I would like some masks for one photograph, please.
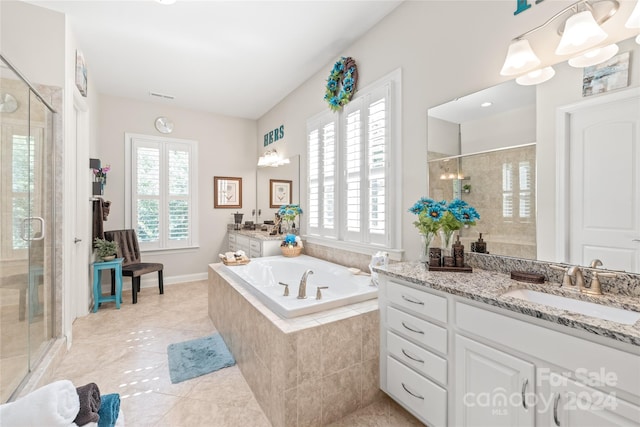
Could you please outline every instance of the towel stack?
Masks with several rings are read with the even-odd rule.
[[[0,427],[38,427],[42,426],[61,427],[81,426],[98,427],[111,427],[124,425],[124,419],[120,410],[120,394],[110,394],[101,396],[98,387],[94,382],[77,388],[68,380],[60,380],[42,387],[14,402],[0,405]]]

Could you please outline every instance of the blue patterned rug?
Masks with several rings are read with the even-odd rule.
[[[174,384],[206,374],[231,366],[235,365],[235,360],[219,334],[217,333],[211,336],[169,345],[167,349],[171,382]]]

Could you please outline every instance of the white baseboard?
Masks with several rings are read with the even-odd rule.
[[[207,272],[193,274],[163,277],[163,285],[171,285],[179,283],[207,280],[209,276]],[[158,277],[157,273],[149,273],[141,277],[141,288],[158,287]],[[130,290],[131,284],[131,278],[123,277],[123,291]],[[110,282],[102,282],[102,292],[110,292]]]

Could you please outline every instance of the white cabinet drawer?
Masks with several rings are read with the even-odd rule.
[[[399,310],[392,307],[387,307],[387,325],[402,335],[410,338],[424,346],[439,352],[443,354],[447,354],[447,331],[443,328]]]
[[[236,241],[236,235],[233,233],[229,233],[228,237],[229,241],[229,243],[235,243]]]
[[[389,354],[400,360],[407,365],[412,367],[419,372],[435,380],[443,385],[447,385],[447,361],[444,359],[424,349],[387,330],[387,350]]]
[[[397,305],[422,315],[430,317],[438,321],[445,323],[447,322],[447,302],[446,298],[432,294],[389,281],[387,288],[387,295],[390,302]]]
[[[236,241],[232,242],[230,241],[228,246],[228,250],[232,252],[235,252],[237,250],[237,246],[235,242]]]
[[[259,241],[257,240],[252,240],[254,239],[250,240],[250,250],[253,252],[257,252],[258,254],[261,250],[261,245]]]
[[[248,253],[250,248],[250,241],[249,237],[245,236],[237,235],[236,238],[236,245],[238,250],[242,250]]]
[[[447,394],[446,390],[440,387],[408,368],[389,356],[387,356],[387,382],[389,393],[422,420],[431,426],[446,426],[447,416]]]

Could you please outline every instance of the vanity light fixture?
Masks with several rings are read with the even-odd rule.
[[[486,101],[488,102],[483,102],[480,106],[484,108],[486,108],[492,106],[493,104],[492,102]]]
[[[516,37],[511,41],[504,64],[500,72],[502,76],[521,76],[520,81],[527,82],[519,84],[537,84],[531,82],[537,79],[547,77],[539,82],[549,80],[554,74],[553,70],[548,67],[537,70],[541,62],[533,50],[527,38],[531,34],[548,26],[560,18],[570,13],[572,14],[559,24],[558,32],[562,37],[555,51],[556,55],[574,55],[595,47],[609,36],[600,26],[614,15],[619,9],[619,0],[580,0],[558,12],[542,24]],[[590,60],[600,56],[594,53],[589,56]],[[581,59],[576,61],[585,63],[586,59]],[[606,52],[610,53],[611,49],[607,46]],[[534,76],[523,74],[533,72]],[[599,60],[602,62],[611,57]]]
[[[541,61],[533,51],[527,39],[517,38],[513,40],[508,49],[507,57],[500,73],[502,76],[513,76],[533,69],[539,65]]]
[[[555,74],[555,70],[550,66],[535,70],[534,70],[520,77],[516,78],[516,83],[526,86],[539,84],[551,79]]]
[[[568,64],[573,67],[580,68],[588,67],[594,65],[599,64],[615,56],[619,50],[618,44],[611,44],[603,47],[592,49],[576,57],[569,59]]]
[[[597,45],[608,37],[607,33],[598,25],[591,11],[587,10],[571,16],[567,19],[561,40],[555,52],[558,55],[572,55],[593,47]]]
[[[282,159],[275,149],[267,150],[263,155],[259,157],[258,163],[258,167],[276,167],[291,163],[289,159]]]
[[[638,0],[634,9],[625,24],[625,27],[630,28],[640,28],[640,0]],[[639,44],[640,42],[640,34],[636,40]]]

